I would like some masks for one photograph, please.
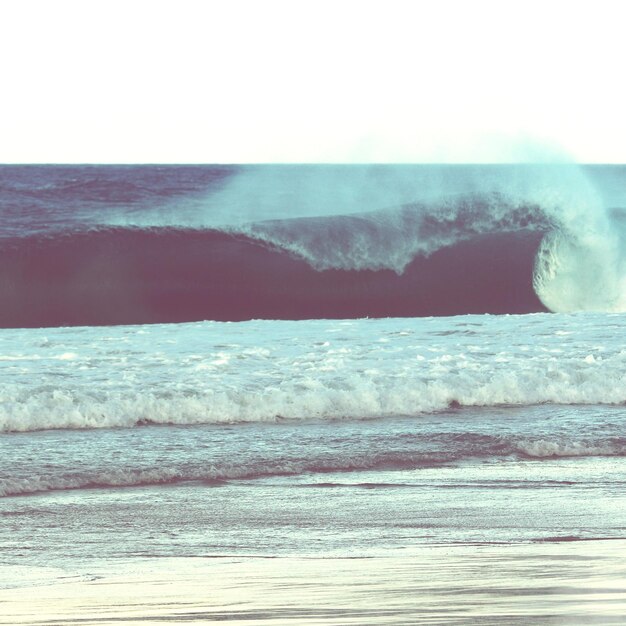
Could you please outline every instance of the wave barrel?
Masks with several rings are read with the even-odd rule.
[[[533,291],[533,264],[543,234],[530,231],[481,235],[446,246],[427,256],[417,255],[401,274],[389,269],[376,270],[314,269],[305,261],[281,249],[248,237],[214,230],[114,228],[55,235],[34,235],[3,240],[0,246],[0,327],[29,327],[155,323],[213,320],[344,318],[424,316],[481,313],[524,313],[547,310]]]

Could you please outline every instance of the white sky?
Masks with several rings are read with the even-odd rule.
[[[626,162],[625,2],[596,0],[490,1],[405,0],[1,0],[0,5],[0,162],[457,162],[543,160],[560,153],[582,162]]]

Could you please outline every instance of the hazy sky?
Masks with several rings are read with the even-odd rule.
[[[183,162],[400,161],[423,162],[520,160],[550,158],[550,154],[565,154],[585,162],[626,162],[625,2],[566,1],[324,0],[3,0],[0,4],[0,53],[2,61],[0,100],[0,162]]]

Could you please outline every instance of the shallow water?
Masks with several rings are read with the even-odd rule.
[[[3,499],[1,505],[4,536],[0,578],[4,583],[0,596],[3,624],[223,622],[270,624],[422,624],[557,624],[620,624],[626,609],[626,515],[624,459],[566,459],[497,462],[471,461],[445,467],[268,478],[230,482],[215,486],[196,484],[55,492]]]

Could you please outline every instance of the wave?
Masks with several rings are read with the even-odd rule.
[[[554,441],[543,439],[521,441],[516,444],[516,450],[520,453],[530,458],[545,459],[565,457],[614,456],[626,456],[626,443],[622,440],[598,442],[578,441]]]
[[[0,399],[0,432],[25,432],[49,429],[127,428],[147,424],[225,424],[313,420],[364,419],[399,416],[416,416],[466,407],[530,406],[545,404],[576,405],[621,405],[626,403],[626,382],[623,375],[625,355],[623,351],[597,361],[577,355],[560,356],[558,360],[539,358],[526,353],[500,367],[482,362],[480,358],[443,356],[431,362],[426,375],[423,368],[411,366],[409,373],[398,368],[360,369],[358,359],[354,368],[346,366],[340,370],[309,372],[303,376],[285,375],[298,367],[298,357],[281,364],[280,381],[269,383],[266,377],[231,389],[227,379],[212,377],[209,368],[190,373],[185,377],[191,388],[180,391],[176,385],[162,385],[162,390],[155,390],[152,382],[138,383],[134,389],[106,388],[91,383],[86,386],[57,384],[4,385]]]
[[[558,170],[545,180],[528,184],[487,181],[469,193],[422,194],[430,199],[410,202],[384,209],[312,217],[308,216],[227,223],[189,223],[182,208],[162,226],[143,221],[138,207],[123,216],[124,225],[94,227],[5,237],[0,240],[0,327],[127,324],[216,320],[388,317],[553,311],[626,311],[626,222],[624,209],[608,210],[581,178]],[[112,180],[85,175],[81,178],[62,179],[52,191],[81,204],[86,197],[110,201],[145,193],[150,181]],[[223,192],[237,195],[241,177],[233,176]],[[217,193],[215,202],[221,200],[234,206],[235,200]],[[159,191],[170,195],[169,187],[161,185]],[[536,176],[537,168],[525,172]]]
[[[492,191],[442,196],[433,201],[407,204],[397,208],[350,215],[268,221],[235,227],[232,232],[240,232],[290,252],[317,270],[374,271],[392,270],[400,276],[419,258],[427,258],[443,249],[457,255],[460,267],[477,257],[458,245],[472,241],[485,247],[485,252],[494,247],[494,264],[503,261],[491,236],[511,236],[523,233],[540,235],[541,243],[533,255],[532,288],[543,306],[537,309],[558,312],[594,311],[611,312],[626,312],[626,209],[608,209],[589,187],[567,179],[558,186],[519,191]],[[526,281],[512,283],[511,291],[526,288]],[[572,188],[563,194],[562,184],[571,184]],[[511,254],[528,252],[512,249]],[[426,266],[419,271],[433,271]]]
[[[483,435],[479,436],[469,433],[464,437],[449,438],[441,448],[428,450],[415,445],[413,450],[370,450],[337,455],[312,454],[307,458],[269,458],[245,459],[237,462],[171,463],[164,462],[161,467],[110,467],[106,469],[76,470],[65,469],[57,474],[53,471],[40,475],[33,471],[27,476],[0,479],[0,497],[23,495],[41,492],[86,489],[102,489],[199,483],[218,486],[230,480],[252,480],[280,476],[294,476],[373,471],[411,470],[436,467],[473,459],[515,458],[536,460],[575,457],[626,457],[626,441],[622,439],[601,440],[543,439],[532,440]],[[493,487],[512,488],[516,487],[503,480],[501,484],[493,483]],[[327,487],[338,483],[322,483],[317,486]],[[554,481],[547,480],[547,486],[554,486]]]
[[[244,168],[207,199],[206,211],[197,206],[193,210],[151,211],[119,220],[122,224],[216,227],[249,235],[288,251],[318,270],[392,270],[401,275],[417,256],[424,256],[477,235],[512,232],[526,229],[545,234],[533,271],[533,286],[544,307],[555,312],[626,310],[626,228],[625,209],[608,209],[623,205],[623,169],[602,168],[601,172],[564,163],[505,166],[399,166],[341,167],[333,166]]]
[[[209,320],[234,321],[258,318],[283,319],[395,317],[481,313],[525,313],[545,310],[532,288],[533,263],[542,235],[529,230],[477,236],[443,247],[427,256],[415,256],[400,274],[392,269],[317,269],[305,260],[270,241],[246,235],[212,230],[125,228],[6,239],[0,245],[0,325],[4,327],[26,327],[129,324]]]

